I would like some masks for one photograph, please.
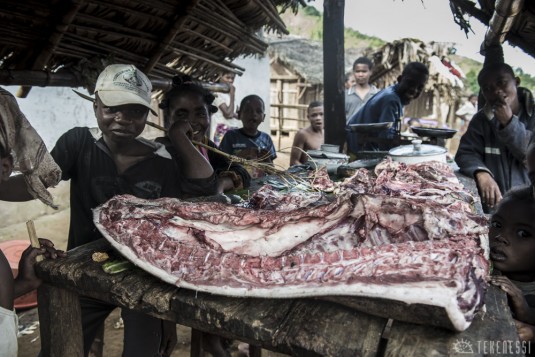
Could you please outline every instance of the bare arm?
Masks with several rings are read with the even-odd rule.
[[[229,84],[230,88],[229,96],[230,98],[229,104],[223,103],[219,106],[219,108],[226,119],[232,119],[236,117],[235,110],[234,112],[235,104],[235,87],[231,84]]]
[[[15,202],[23,202],[30,201],[34,199],[28,191],[26,183],[24,179],[23,175],[17,175],[15,176],[11,176],[7,181],[3,182],[0,186],[0,200],[4,201]]]
[[[192,135],[192,129],[190,125],[187,121],[176,121],[170,128],[168,132],[169,137],[180,159],[180,165],[186,177],[194,179],[199,178],[209,178],[214,172],[210,164],[200,152],[195,148],[190,139]]]
[[[303,131],[299,131],[295,135],[291,150],[290,162],[290,166],[296,165],[305,163],[301,160],[301,159],[303,155],[303,152],[306,140],[305,141],[306,137],[302,132]]]

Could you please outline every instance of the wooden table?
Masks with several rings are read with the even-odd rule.
[[[229,298],[183,289],[167,284],[137,268],[113,275],[105,274],[100,265],[91,260],[92,252],[109,250],[109,244],[103,239],[70,251],[67,258],[51,261],[43,261],[37,265],[38,274],[44,281],[38,296],[42,348],[43,356],[74,357],[83,355],[80,310],[78,294],[89,296],[124,307],[134,309],[199,330],[212,332],[226,337],[240,340],[267,349],[297,356],[438,356],[455,355],[455,348],[462,339],[471,345],[476,355],[482,355],[489,352],[490,344],[506,340],[517,344],[517,336],[508,308],[505,294],[493,287],[489,289],[486,300],[487,312],[483,315],[479,315],[468,330],[462,333],[456,333],[443,329],[394,321],[390,330],[385,330],[388,320],[351,309],[335,303],[313,299],[275,299]],[[503,353],[502,356],[519,355]]]

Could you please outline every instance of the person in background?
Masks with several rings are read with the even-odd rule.
[[[220,144],[223,137],[226,132],[231,129],[239,128],[241,124],[239,120],[237,120],[237,114],[235,110],[235,88],[234,84],[235,77],[235,73],[231,72],[226,72],[221,75],[219,82],[228,84],[230,89],[229,93],[217,93],[213,105],[218,108],[218,111],[212,114],[211,118],[209,138],[218,146]]]
[[[311,150],[318,150],[324,142],[324,111],[323,102],[317,101],[312,101],[307,108],[307,117],[310,122],[308,127],[300,129],[296,134],[293,141],[290,158],[290,166],[306,163],[308,158],[306,151]]]
[[[465,133],[461,138],[455,159],[462,173],[475,179],[483,205],[484,211],[488,213],[501,199],[503,193],[516,186],[528,184],[529,180],[525,164],[527,146],[532,137],[535,124],[535,109],[533,97],[529,91],[523,91],[517,90],[520,82],[509,65],[499,62],[494,62],[483,67],[478,76],[478,81],[481,92],[486,102],[485,106],[474,115]]]
[[[215,177],[212,167],[190,141],[193,131],[187,120],[178,120],[168,129],[168,136],[180,161],[174,160],[163,145],[138,137],[144,129],[149,114],[152,88],[149,78],[133,65],[123,64],[114,64],[106,67],[100,74],[96,82],[93,108],[101,134],[95,134],[88,128],[77,127],[68,131],[59,138],[51,154],[62,170],[62,180],[70,180],[71,188],[70,202],[71,210],[68,249],[72,249],[103,237],[93,223],[92,210],[116,195],[129,194],[145,199],[156,199],[162,197],[184,198],[214,194],[216,186]],[[124,357],[170,355],[177,340],[175,323],[157,318],[123,307],[121,314],[124,321]],[[80,297],[84,346],[84,355],[87,356],[95,336],[106,318],[116,306],[88,297]],[[27,192],[25,182],[16,176],[10,178],[0,189],[0,199],[22,201],[31,199]]]
[[[465,133],[469,123],[472,118],[477,112],[477,106],[478,96],[475,94],[471,94],[468,99],[455,113],[456,117],[460,119],[459,132],[461,135]]]
[[[490,258],[494,269],[490,284],[500,287],[508,295],[510,308],[520,340],[530,343],[535,341],[535,261],[532,256],[535,249],[535,201],[532,186],[517,186],[507,192],[497,206],[490,220],[489,238],[490,248]],[[535,169],[535,150],[531,150],[530,166],[532,174]]]
[[[264,101],[257,95],[249,95],[241,100],[238,116],[242,123],[244,128],[230,130],[225,135],[221,143],[220,148],[223,152],[249,160],[253,160],[259,162],[272,163],[277,156],[273,142],[269,134],[259,131],[258,128],[265,118],[265,108]],[[248,168],[252,178],[258,178],[265,175],[264,171],[254,168]]]
[[[346,122],[374,95],[379,91],[374,85],[368,84],[372,73],[373,65],[372,61],[365,57],[359,57],[354,61],[353,68],[353,72],[355,80],[355,85],[346,90],[345,95],[345,104]]]
[[[160,107],[163,111],[165,128],[169,128],[176,120],[187,120],[190,124],[193,130],[192,140],[203,144],[213,148],[218,148],[207,136],[210,123],[210,115],[214,113],[218,110],[213,104],[214,100],[214,96],[199,85],[194,83],[192,79],[188,76],[178,77],[173,77],[173,88],[164,94]],[[251,178],[247,170],[240,165],[229,161],[226,157],[213,151],[209,150],[202,146],[194,145],[211,164],[215,172],[217,179],[217,193],[249,187]],[[168,137],[155,139],[157,141],[163,143],[174,156],[175,154],[172,145]]]
[[[60,172],[58,167],[54,164],[41,139],[27,120],[20,110],[14,97],[4,89],[0,88],[0,186],[9,179],[14,167],[22,171],[34,194],[53,207],[51,197],[41,183],[43,177],[49,184],[54,185],[59,181]],[[18,343],[17,339],[18,327],[18,320],[14,308],[14,299],[34,290],[40,286],[41,281],[35,274],[34,265],[39,254],[52,259],[65,256],[65,252],[54,249],[54,244],[48,239],[39,238],[40,248],[29,247],[23,251],[18,266],[18,275],[14,279],[11,267],[4,253],[0,249],[0,355],[4,357],[16,357],[18,352]],[[30,170],[25,168],[26,163],[30,163],[30,166],[44,164],[39,170]]]
[[[382,90],[374,96],[356,113],[349,120],[348,125],[355,124],[386,123],[397,123],[403,116],[403,107],[420,96],[423,90],[427,81],[429,74],[428,68],[423,63],[417,62],[411,62],[406,65],[398,79],[398,83]],[[389,142],[382,144],[369,142],[365,145],[361,144],[358,139],[363,140],[362,136],[349,132],[347,136],[348,149],[348,153],[356,154],[359,150],[385,150],[389,149]],[[382,131],[377,134],[378,138],[389,140],[393,138],[396,132],[396,128],[392,125],[391,129]]]
[[[355,87],[356,81],[355,76],[353,72],[351,71],[352,72],[348,72],[345,74],[344,87],[347,95],[348,93],[349,95],[349,91],[354,85]]]

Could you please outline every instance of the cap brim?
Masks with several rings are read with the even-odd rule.
[[[77,90],[72,89],[72,91],[84,99],[88,100],[92,102],[96,101],[95,100],[95,98],[89,96],[77,91]]]
[[[131,104],[139,104],[144,106],[148,108],[154,116],[158,116],[157,112],[155,111],[143,101],[138,97],[133,95],[129,99],[127,94],[125,97],[125,93],[121,93],[120,98],[116,95],[110,95],[110,92],[106,93],[107,92],[100,92],[99,97],[103,103],[107,106],[115,106]],[[89,100],[87,101],[95,102],[95,98],[91,97],[80,92],[76,90],[72,89],[75,93],[84,99]]]
[[[122,91],[104,91],[100,90],[102,91],[98,91],[98,95],[103,104],[107,106],[116,106],[134,104],[138,104],[143,106],[149,109],[153,115],[157,116],[157,113],[152,109],[150,105],[136,94]]]

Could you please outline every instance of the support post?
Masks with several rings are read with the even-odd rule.
[[[345,112],[344,83],[344,14],[345,0],[324,0],[323,42],[324,74],[324,93],[325,135],[325,143],[339,145],[341,149],[344,146],[346,139],[345,127],[346,123]]]

